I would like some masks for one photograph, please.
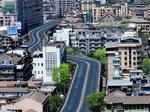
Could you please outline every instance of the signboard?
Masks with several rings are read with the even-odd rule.
[[[17,28],[17,30],[21,30],[22,27],[21,22],[16,22],[15,24]]]
[[[7,29],[7,34],[10,35],[17,35],[17,26],[8,26]]]

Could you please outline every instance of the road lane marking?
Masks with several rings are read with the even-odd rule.
[[[60,111],[60,112],[64,112],[63,111],[68,101],[71,94],[71,91],[73,87],[74,81],[75,80],[77,75],[77,71],[79,67],[79,66],[76,62],[70,61],[72,63],[76,64],[76,67],[73,77],[71,84],[69,88],[69,90],[67,94],[67,96],[65,100],[64,104]]]
[[[86,92],[86,88],[89,75],[90,66],[89,62],[86,61],[85,62],[83,58],[82,61],[83,61],[87,64],[87,68],[85,77],[84,84],[82,90],[81,96],[80,100],[79,105],[76,112],[80,112],[81,107],[84,101],[85,94]]]

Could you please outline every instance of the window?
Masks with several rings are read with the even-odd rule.
[[[127,66],[127,62],[125,62],[125,66]]]
[[[136,60],[136,57],[133,57],[133,60]]]
[[[121,55],[121,52],[119,52],[119,55]]]
[[[40,74],[40,71],[38,71],[38,74]]]
[[[125,55],[127,55],[127,52],[124,52]]]
[[[135,56],[136,52],[136,51],[134,51],[133,53]]]
[[[136,62],[134,62],[133,65],[136,65]]]
[[[41,63],[41,66],[43,66],[43,63]]]
[[[126,60],[127,60],[127,57],[123,58]]]

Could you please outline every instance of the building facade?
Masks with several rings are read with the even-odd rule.
[[[0,12],[0,26],[7,26],[14,25],[16,22],[16,14],[11,14],[7,13],[9,14],[6,13],[6,14],[2,12]]]
[[[141,39],[129,37],[128,37],[121,39],[119,43],[109,43],[105,45],[106,49],[108,53],[110,52],[114,52],[114,51],[119,53],[119,55],[121,63],[121,68],[123,73],[123,77],[126,79],[129,79],[129,71],[134,69],[138,69],[139,65],[140,67],[141,59],[141,50],[142,44]],[[108,69],[109,73],[108,71],[108,76],[112,76],[111,72],[112,73],[113,73],[113,69]],[[107,60],[110,61],[108,66],[114,66],[111,63],[111,61],[114,61],[112,60]],[[108,59],[112,56],[110,55],[108,55]]]
[[[86,29],[87,28],[79,29],[75,29],[71,32],[70,33],[70,42],[71,46],[77,48],[81,50],[82,52],[87,53],[91,52],[101,47],[103,47],[106,42],[115,42],[119,41],[120,36],[118,36],[122,34],[121,33],[120,31],[116,32],[117,31],[116,28],[111,28],[113,29],[105,28],[105,27],[98,30]],[[110,32],[107,34],[104,32],[106,31]]]
[[[43,80],[44,83],[53,83],[52,76],[52,72],[54,68],[58,68],[63,60],[64,59],[63,57],[65,53],[64,49],[64,45],[63,47],[53,46],[46,46],[45,48],[44,46],[42,52],[38,51],[34,53],[33,62],[33,69],[32,73],[34,74],[34,78],[36,79],[40,79]]]
[[[64,16],[65,14],[65,13],[69,12],[73,9],[75,2],[74,0],[56,0],[55,3],[56,10],[56,14],[60,17]]]
[[[23,35],[27,33],[34,28],[43,24],[43,11],[42,0],[17,0],[17,6],[16,4],[17,12],[17,21],[21,22],[22,26],[21,34]]]

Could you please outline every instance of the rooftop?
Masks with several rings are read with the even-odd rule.
[[[115,91],[115,92],[110,93],[109,95],[105,97],[105,102],[108,104],[114,104],[118,103],[127,104],[150,104],[150,96],[127,96],[122,92]]]
[[[49,96],[46,94],[41,92],[35,91],[37,92],[32,92],[24,96],[23,96],[16,101],[20,101],[23,100],[27,98],[27,99],[31,99],[36,101],[40,103],[44,103],[45,99]]]
[[[129,80],[108,80],[107,83],[108,86],[132,86],[133,83]]]
[[[11,93],[24,92],[22,93],[26,92],[25,93],[29,92],[29,89],[25,88],[17,87],[12,87],[8,88],[0,88],[0,92],[3,93],[7,92],[8,94],[10,92]]]

